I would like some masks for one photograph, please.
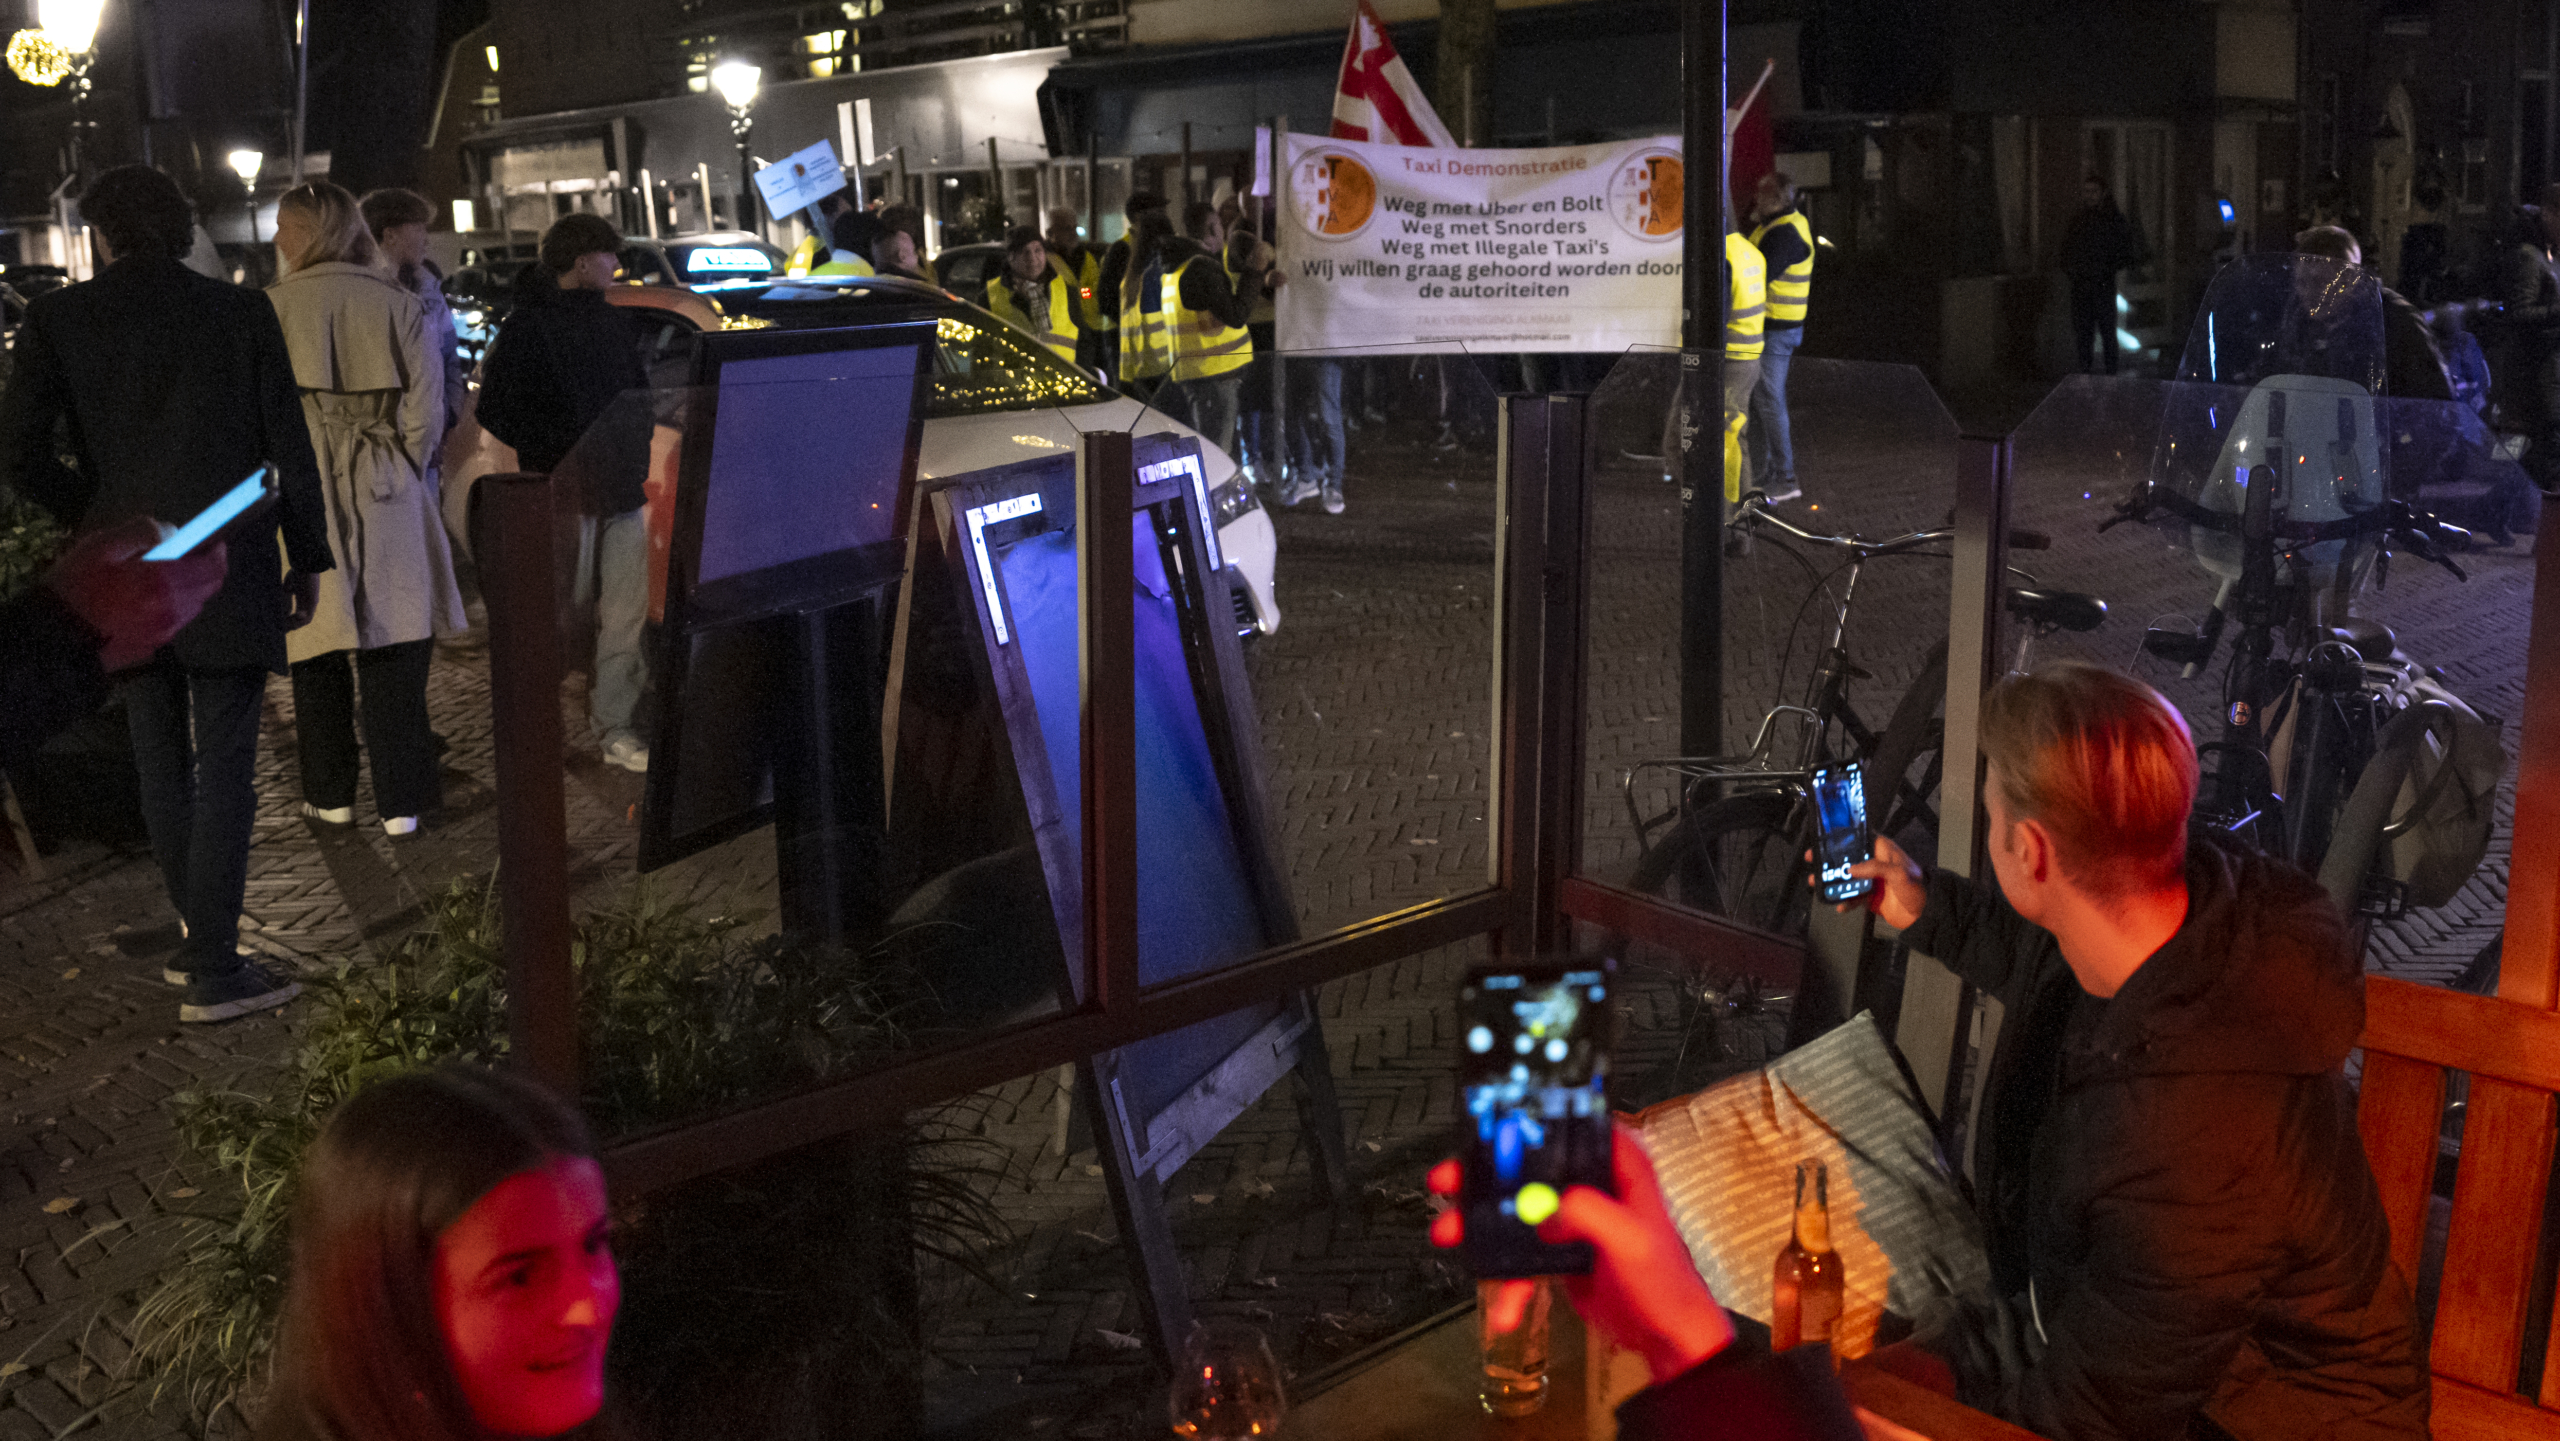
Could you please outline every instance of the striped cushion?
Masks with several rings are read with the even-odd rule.
[[[1890,1311],[1926,1333],[1961,1296],[1985,1297],[1992,1285],[1978,1220],[1943,1164],[1927,1115],[1871,1015],[1862,1014],[1764,1068],[1651,1107],[1635,1118],[1659,1175],[1670,1212],[1705,1279],[1726,1307],[1766,1323],[1771,1317],[1774,1260],[1790,1235],[1795,1164],[1801,1159],[1827,1162],[1833,1242],[1844,1262],[1848,1298],[1838,1338],[1844,1358],[1872,1350],[1883,1313]]]

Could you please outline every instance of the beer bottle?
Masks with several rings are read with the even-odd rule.
[[[1827,1194],[1827,1165],[1819,1162],[1800,1162],[1797,1168],[1793,1233],[1776,1258],[1774,1278],[1773,1350],[1782,1351],[1806,1344],[1836,1345],[1835,1329],[1844,1309],[1845,1283],[1843,1263],[1831,1246]]]

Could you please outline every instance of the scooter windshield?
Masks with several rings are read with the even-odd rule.
[[[2251,475],[2263,467],[2280,511],[2293,522],[2328,523],[2370,511],[2392,497],[2393,446],[2380,396],[2385,374],[2382,287],[2369,272],[2321,257],[2287,253],[2243,257],[2216,274],[2197,313],[2175,384],[2170,387],[2149,478],[2156,523],[2185,539],[2204,568],[2228,581],[2239,573],[2239,538],[2198,512],[2236,519],[2243,509]],[[2343,547],[2336,541],[2304,548],[2325,582]]]

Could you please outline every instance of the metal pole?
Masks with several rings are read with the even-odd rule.
[[[1275,312],[1274,349],[1271,374],[1272,410],[1264,483],[1274,499],[1287,493],[1293,467],[1292,422],[1285,346],[1278,335]],[[1285,163],[1289,118],[1285,113],[1273,117],[1270,128],[1272,195],[1265,237],[1277,250],[1287,178]]]
[[[1192,175],[1193,159],[1192,122],[1184,121],[1182,127],[1181,152],[1181,181],[1180,188],[1182,203],[1187,208],[1194,200]]]
[[[1491,825],[1494,880],[1506,892],[1506,921],[1498,953],[1522,957],[1561,954],[1568,948],[1570,925],[1559,906],[1561,886],[1578,870],[1583,762],[1580,724],[1587,631],[1588,396],[1575,394],[1502,396],[1499,434],[1496,574],[1498,774]]]
[[[1959,439],[1951,568],[1939,865],[1952,873],[1979,878],[1988,870],[1979,733],[1982,697],[2000,671],[1997,641],[2002,610],[2012,449],[2009,439],[1966,436]],[[1936,961],[1914,953],[1908,960],[1896,1037],[1928,1104],[1941,1118],[1942,1140],[1951,1143],[1964,1131],[1967,1149],[1950,1152],[1964,1169],[1971,1170],[1969,1108],[1980,1103],[1978,1087],[1968,1102],[1963,1088],[1975,997],[1969,986]],[[1998,1002],[1988,1003],[1980,1053],[1988,1057],[1997,1038]]]
[[[512,1060],[518,1067],[568,1097],[578,1086],[577,997],[572,965],[560,685],[563,672],[562,645],[556,618],[552,483],[546,475],[506,474],[487,479],[482,544],[474,549],[489,563],[483,575],[489,621],[492,720],[498,797],[499,892],[501,901]]]
[[[1138,999],[1132,507],[1135,478],[1132,439],[1128,432],[1088,432],[1083,438],[1077,492],[1077,550],[1079,583],[1082,804],[1085,960],[1102,1010],[1118,1017],[1133,1013]]]
[[[744,107],[733,112],[733,128],[738,154],[739,189],[734,209],[738,229],[752,231],[759,229],[756,219],[761,210],[755,191],[751,138],[752,130],[751,113]]]
[[[1722,631],[1722,337],[1726,300],[1722,276],[1727,0],[1688,0],[1683,6],[1684,207],[1682,352],[1675,464],[1682,504],[1680,748],[1688,756],[1720,754],[1724,650]]]
[[[1098,130],[1088,130],[1087,136],[1085,178],[1085,242],[1094,245],[1101,245],[1098,181],[1099,149]]]
[[[991,135],[986,142],[990,172],[989,214],[1001,217],[1010,225],[1011,220],[1006,203],[1006,184],[999,156],[997,138]],[[985,238],[1001,242],[1005,237],[999,233]]]
[[[309,63],[309,38],[310,0],[298,0],[295,32],[296,54],[296,79],[295,104],[292,128],[292,186],[302,184],[304,167]]]

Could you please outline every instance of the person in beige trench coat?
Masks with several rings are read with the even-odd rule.
[[[445,415],[442,367],[428,342],[422,305],[384,266],[352,194],[324,180],[297,187],[278,202],[277,251],[286,273],[267,291],[281,322],[323,477],[327,523],[338,569],[323,574],[313,622],[289,637],[305,816],[329,824],[352,824],[357,775],[358,701],[377,812],[388,835],[407,835],[441,802],[440,773],[425,699],[433,641],[467,626],[433,478]]]

